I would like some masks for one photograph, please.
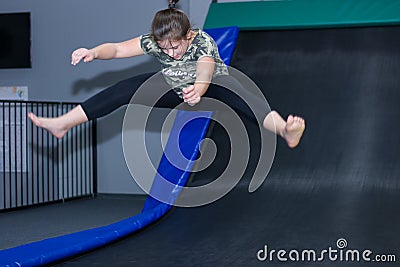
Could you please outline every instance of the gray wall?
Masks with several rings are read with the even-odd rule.
[[[90,48],[103,42],[119,41],[127,39],[149,31],[151,21],[156,11],[166,7],[165,1],[149,1],[150,5],[138,0],[120,0],[113,2],[106,0],[89,0],[81,1],[75,0],[63,1],[41,0],[30,1],[22,0],[2,0],[0,4],[0,12],[4,13],[17,12],[31,12],[32,34],[32,69],[16,69],[0,70],[0,86],[25,85],[29,87],[29,100],[68,101],[80,102],[109,85],[138,73],[159,70],[159,65],[152,58],[145,56],[132,59],[125,59],[109,61],[98,61],[88,64],[70,65],[70,54],[76,48],[83,46]],[[135,185],[126,166],[123,155],[121,141],[121,131],[124,109],[121,109],[104,118],[100,119],[98,126],[98,156],[99,192],[108,193],[142,193],[141,189]],[[189,15],[196,14],[192,24],[200,28],[203,24],[208,7],[207,1],[192,0],[181,2],[179,7]],[[149,151],[156,159],[160,153],[158,146],[154,151]],[[159,139],[159,133],[155,132],[149,134],[150,138]]]
[[[204,23],[206,18],[209,7],[212,1],[210,0],[192,0],[188,1],[188,15],[190,18],[193,27],[196,28],[203,28]]]

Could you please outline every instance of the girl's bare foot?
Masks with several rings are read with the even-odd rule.
[[[65,129],[57,120],[57,118],[48,118],[38,117],[34,114],[30,112],[28,116],[33,123],[34,124],[38,127],[42,128],[48,131],[57,138],[61,138],[65,135],[68,130],[69,129]]]
[[[303,118],[296,116],[289,115],[287,120],[283,134],[283,136],[287,143],[289,147],[293,148],[297,146],[299,143],[305,129],[305,122]]]

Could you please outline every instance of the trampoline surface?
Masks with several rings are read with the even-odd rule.
[[[258,143],[255,126],[248,123],[252,152],[249,166],[239,185],[224,198],[208,205],[195,208],[176,208],[160,222],[130,237],[99,250],[59,264],[61,266],[395,266],[400,255],[400,195],[399,191],[400,179],[400,126],[397,122],[399,117],[400,82],[398,72],[400,68],[400,43],[399,26],[363,28],[241,32],[232,65],[250,76],[263,90],[272,107],[284,115],[294,113],[304,116],[307,122],[305,136],[297,149],[289,149],[283,141],[279,139],[274,163],[266,181],[255,193],[250,194],[247,190],[250,178],[258,157],[257,150]],[[222,128],[216,123],[211,136],[218,146],[217,158],[209,168],[194,175],[192,185],[205,183],[216,178],[224,168],[229,157],[229,144],[227,136]],[[287,261],[280,260],[277,256],[279,249],[287,253],[282,256]],[[306,260],[311,250],[317,253],[314,261],[312,255]],[[362,259],[364,251],[369,255]],[[304,250],[306,258],[301,261]]]
[[[89,198],[67,201],[63,203],[57,203],[31,208],[1,213],[0,230],[1,235],[0,244],[0,249],[5,249],[28,243],[92,228],[109,224],[139,213],[143,207],[145,200],[145,196],[135,195],[122,195],[100,194],[95,198]]]

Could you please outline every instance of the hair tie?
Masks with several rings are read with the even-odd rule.
[[[169,3],[168,7],[171,9],[175,8],[175,3]]]

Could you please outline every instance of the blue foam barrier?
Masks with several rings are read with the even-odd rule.
[[[239,27],[233,26],[232,27],[228,27],[208,29],[204,29],[204,31],[208,33],[215,41],[217,44],[218,48],[221,58],[224,62],[226,65],[230,65],[231,59],[236,46],[237,40],[239,33]]]
[[[150,195],[147,199],[144,206],[143,211],[145,211],[163,203],[157,199],[166,200],[165,206],[173,204],[181,191],[181,187],[185,185],[192,169],[195,160],[199,152],[200,141],[205,135],[213,112],[192,112],[178,111],[177,115],[161,160],[158,168],[158,172],[156,175],[151,188]],[[173,186],[165,185],[164,179],[168,180]],[[194,141],[198,142],[196,147]],[[156,199],[151,196],[158,196]],[[189,129],[196,129],[195,131]]]
[[[78,232],[58,237],[43,240],[0,251],[0,266],[14,267],[21,266],[38,266],[47,265],[66,258],[78,255],[83,253],[100,247],[110,243],[130,234],[152,223],[164,215],[167,211],[168,207],[164,205],[160,205],[148,211],[115,223],[105,226]]]

